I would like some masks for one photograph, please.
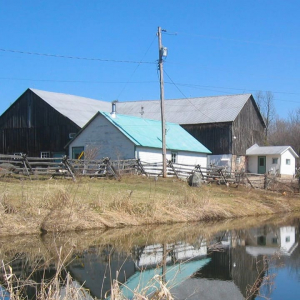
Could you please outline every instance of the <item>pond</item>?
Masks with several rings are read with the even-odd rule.
[[[91,298],[86,292],[84,298],[109,299],[112,282],[116,279],[119,283],[121,292],[129,299],[133,297],[133,293],[153,294],[161,283],[165,285],[175,299],[232,299],[285,299],[299,299],[300,289],[300,257],[299,234],[300,219],[297,215],[277,216],[208,223],[177,224],[173,225],[126,228],[116,230],[79,232],[64,234],[49,234],[42,236],[26,236],[0,239],[0,261],[12,267],[12,271],[21,281],[30,278],[31,282],[39,283],[54,277],[58,268],[63,265],[60,275],[63,280],[70,274],[74,285],[78,287],[82,286],[90,292]],[[28,297],[34,299],[37,288],[35,285],[24,290]],[[1,282],[0,293],[4,293],[5,284]],[[3,280],[4,271],[2,267],[0,276]],[[9,299],[7,294],[1,298]],[[61,285],[61,294],[65,288]]]

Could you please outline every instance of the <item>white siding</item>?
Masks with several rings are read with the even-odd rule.
[[[268,172],[272,174],[279,173],[280,173],[280,163],[281,159],[280,155],[270,155],[266,156],[266,172]],[[273,159],[277,159],[276,158],[278,159],[277,164],[273,164]]]
[[[288,150],[284,152],[281,157],[281,163],[280,174],[285,175],[294,175],[295,173],[295,158],[290,151],[291,150]],[[286,162],[287,159],[290,159],[290,165],[287,165]]]
[[[120,159],[130,159],[135,158],[134,144],[107,120],[102,115],[98,115],[81,133],[74,141],[70,143],[69,148],[69,157],[72,158],[72,147],[84,147],[85,152],[89,147],[94,149],[99,153],[92,159],[100,159],[104,157],[109,157],[113,160]]]
[[[288,150],[281,155],[277,154],[269,155],[258,155],[261,156],[265,156],[266,158],[266,172],[272,173],[273,174],[277,171],[279,174],[284,175],[294,175],[295,173],[295,158],[292,153]],[[258,156],[256,155],[254,156],[250,155],[252,156],[247,156],[248,164],[248,171],[251,173],[257,173],[258,171]],[[278,160],[277,164],[273,164],[273,158],[278,158]],[[286,159],[290,159],[291,164],[289,165],[286,164]]]
[[[248,156],[247,159],[248,162],[247,167],[247,172],[254,173],[258,173],[258,156]]]
[[[173,151],[177,153],[177,160],[176,162],[180,164],[196,165],[198,164],[202,166],[200,167],[207,167],[207,155],[205,154],[192,152],[178,151]],[[162,162],[162,151],[161,149],[153,148],[149,148],[137,147],[136,150],[136,158],[139,158],[142,162],[155,163]],[[171,161],[171,151],[167,149],[167,159]]]

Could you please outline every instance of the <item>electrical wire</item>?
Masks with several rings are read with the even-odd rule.
[[[96,61],[105,62],[124,63],[143,64],[156,64],[156,62],[147,62],[124,60],[103,59],[99,58],[91,58],[85,57],[69,56],[53,54],[40,53],[36,52],[31,52],[18,50],[6,49],[0,48],[0,51],[5,52],[17,53],[22,54],[31,55],[42,56],[58,58],[70,59],[83,60]]]
[[[117,99],[119,99],[120,96],[124,91],[128,84],[130,80],[133,76],[143,61],[144,57],[145,57],[152,46],[156,38],[156,35],[155,35],[152,41],[144,54],[142,58],[135,68],[131,75],[130,75],[128,80],[125,84],[116,98]]]

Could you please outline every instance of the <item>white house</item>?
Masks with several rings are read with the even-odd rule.
[[[94,155],[93,159],[100,159],[104,157],[109,157],[113,160],[122,159],[139,159],[143,162],[162,162],[162,142],[161,121],[146,119],[143,118],[118,114],[113,114],[105,112],[97,112],[95,116],[90,120],[68,144],[69,150],[69,157],[75,159],[82,153],[86,154],[91,150]],[[178,124],[166,122],[166,137],[167,159],[175,163],[189,164],[194,165],[200,164],[203,168],[207,166],[207,155],[211,153],[208,149],[193,137]]]
[[[255,144],[253,146],[246,150],[247,162],[248,171],[251,173],[265,174],[267,172],[275,174],[293,176],[295,175],[295,161],[298,156],[296,152],[289,146],[265,146],[261,147]]]

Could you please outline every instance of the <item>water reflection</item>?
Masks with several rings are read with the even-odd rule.
[[[147,293],[153,293],[158,285],[158,279],[165,279],[175,299],[260,299],[260,294],[275,299],[297,299],[300,291],[300,274],[299,219],[282,219],[280,223],[273,220],[262,220],[259,226],[254,226],[250,219],[243,220],[244,227],[237,223],[228,222],[209,224],[196,224],[124,229],[116,231],[75,233],[67,235],[24,238],[20,241],[5,239],[0,239],[0,259],[12,266],[13,272],[20,278],[26,279],[29,275],[33,281],[40,282],[44,278],[50,279],[54,276],[60,259],[65,258],[67,267],[61,274],[64,279],[69,272],[77,286],[83,285],[93,296],[102,299],[110,294],[111,284],[115,278],[121,283],[121,289],[128,299],[133,297],[132,291],[138,287],[140,292],[148,286]],[[26,293],[33,299],[35,295],[35,288],[27,288]],[[253,221],[259,223],[257,219]]]

